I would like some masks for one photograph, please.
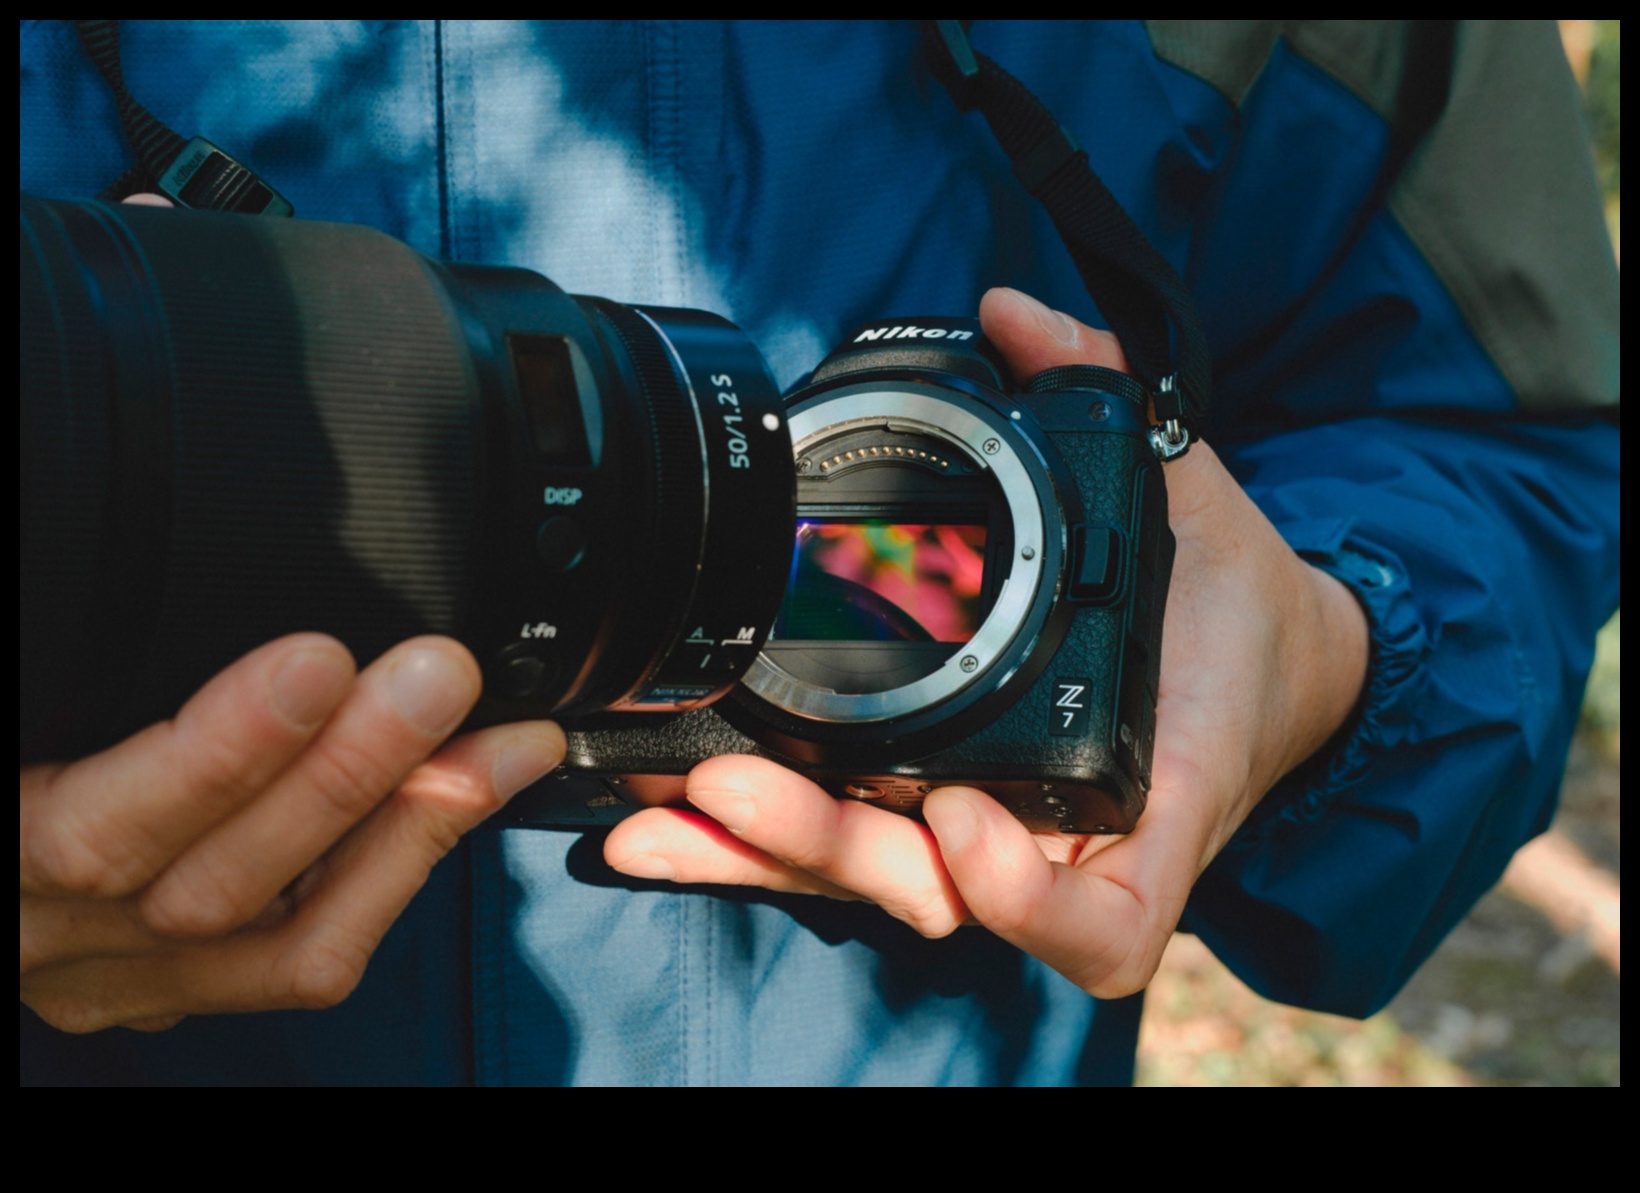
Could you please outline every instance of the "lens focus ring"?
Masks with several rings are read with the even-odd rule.
[[[698,417],[665,345],[651,325],[631,308],[600,298],[576,298],[596,323],[613,332],[634,372],[648,443],[649,474],[645,501],[632,503],[640,511],[644,542],[635,545],[634,557],[647,561],[646,571],[656,579],[627,642],[612,644],[612,652],[635,646],[643,653],[606,672],[629,686],[624,690],[585,693],[604,705],[619,703],[649,676],[681,629],[680,618],[698,571],[705,515],[705,471]]]

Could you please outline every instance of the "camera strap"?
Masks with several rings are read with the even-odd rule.
[[[139,161],[97,197],[114,202],[143,191],[163,194],[177,205],[197,209],[289,216],[294,212],[291,204],[254,172],[202,137],[185,139],[162,122],[132,96],[125,83],[120,62],[118,22],[113,20],[76,20],[74,24],[91,61],[113,93],[123,129]]]
[[[1184,452],[1191,432],[1206,411],[1211,385],[1211,364],[1198,312],[1183,280],[1097,176],[1076,140],[1020,81],[970,45],[964,21],[926,21],[924,46],[932,69],[962,111],[978,109],[1007,155],[1019,181],[1048,211],[1089,292],[1122,343],[1135,374],[1147,387],[1159,425],[1153,441],[1164,458]],[[118,21],[81,19],[74,24],[92,62],[113,92],[124,131],[139,161],[98,197],[117,200],[141,191],[154,191],[190,208],[289,216],[294,208],[258,175],[202,137],[185,140],[139,103],[126,87],[120,62]]]
[[[926,21],[924,47],[931,68],[961,111],[979,110],[1010,161],[1018,180],[1047,210],[1091,296],[1121,342],[1133,371],[1149,392],[1159,425],[1151,437],[1159,455],[1165,459],[1182,453],[1207,408],[1211,387],[1211,362],[1199,314],[1187,285],[1091,168],[1086,153],[1046,107],[1020,81],[970,45],[964,21]]]

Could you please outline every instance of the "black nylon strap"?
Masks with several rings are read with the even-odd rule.
[[[143,190],[156,191],[159,178],[180,153],[186,140],[160,121],[131,95],[125,84],[120,63],[118,22],[114,20],[78,20],[74,23],[90,59],[113,92],[124,131],[138,158],[138,165],[110,185],[98,198],[118,200]]]
[[[139,162],[97,196],[115,202],[142,191],[162,193],[177,205],[196,209],[289,216],[292,205],[253,171],[204,138],[185,139],[163,123],[132,96],[125,83],[120,62],[119,23],[113,20],[75,21],[75,25],[88,56],[113,93],[123,128]]]
[[[1132,369],[1151,393],[1159,421],[1177,420],[1190,428],[1206,413],[1211,389],[1211,362],[1199,315],[1185,283],[1100,180],[1074,139],[1022,83],[986,56],[969,48],[962,21],[925,22],[925,49],[934,72],[962,109],[977,108],[1008,156],[1021,183],[1045,206],[1088,290],[1123,345]],[[1175,373],[1175,385],[1162,384]]]

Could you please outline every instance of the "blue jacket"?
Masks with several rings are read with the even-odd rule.
[[[1596,630],[1618,603],[1619,483],[1618,385],[1616,272],[1601,228],[1572,86],[1550,26],[1465,27],[1432,50],[1404,25],[1118,22],[1054,27],[977,23],[972,40],[1033,88],[1087,149],[1097,171],[1195,289],[1218,367],[1211,442],[1294,548],[1351,585],[1372,621],[1372,668],[1359,714],[1336,742],[1272,793],[1198,885],[1185,919],[1242,977],[1269,996],[1355,1015],[1380,1007],[1551,814]],[[720,311],[745,328],[789,385],[859,320],[905,313],[971,313],[985,287],[1010,284],[1091,322],[1099,318],[1049,222],[1019,187],[981,121],[958,112],[921,63],[913,24],[124,23],[124,68],[133,94],[182,134],[205,134],[273,179],[304,217],[370,223],[435,256],[529,266],[573,292]],[[21,1009],[23,1080],[200,1082],[1115,1083],[1130,1079],[1140,1000],[1101,1004],[980,930],[930,943],[870,907],[723,891],[661,889],[610,873],[595,840],[556,831],[481,830],[444,864],[388,937],[355,995],[335,1011],[189,1020],[167,1034],[60,1037]],[[91,197],[130,164],[109,95],[65,22],[21,28],[20,186],[53,197]],[[1415,99],[1429,72],[1451,92],[1425,128]]]

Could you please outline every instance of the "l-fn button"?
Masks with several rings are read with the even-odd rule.
[[[487,673],[489,694],[505,698],[523,699],[538,695],[556,679],[559,669],[559,661],[549,651],[533,643],[515,643],[504,648],[493,657]]]
[[[586,541],[584,532],[576,520],[568,515],[558,515],[545,520],[538,529],[536,539],[536,553],[539,561],[552,570],[565,573],[577,566],[585,555]]]

